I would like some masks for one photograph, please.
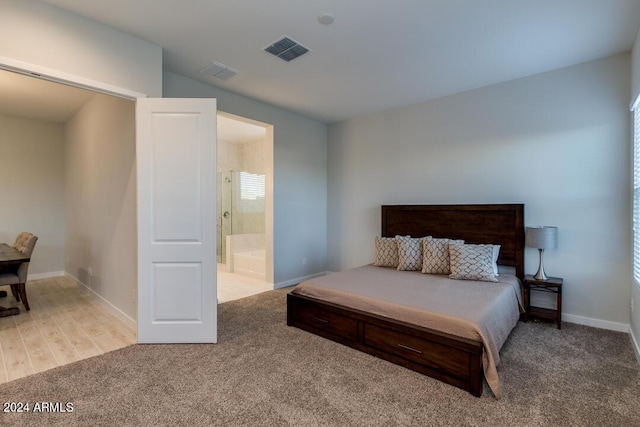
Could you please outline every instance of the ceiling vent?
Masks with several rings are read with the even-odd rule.
[[[301,56],[310,51],[309,49],[287,36],[283,36],[278,40],[274,42],[270,45],[264,48],[265,51],[283,60],[288,62]]]
[[[213,61],[208,65],[201,71],[202,74],[206,74],[217,78],[223,80],[227,80],[237,74],[237,70],[234,69],[224,64],[217,62]]]

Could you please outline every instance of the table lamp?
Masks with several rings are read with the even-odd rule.
[[[537,248],[539,252],[539,265],[538,270],[534,278],[537,280],[549,280],[544,270],[543,261],[544,249],[553,249],[557,248],[557,234],[558,228],[551,226],[532,226],[530,227],[526,227],[526,231],[525,238],[527,247]]]

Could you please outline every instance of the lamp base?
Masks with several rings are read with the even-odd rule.
[[[544,249],[538,249],[539,251],[539,265],[537,273],[534,275],[534,279],[544,281],[548,280],[548,276],[546,274],[544,269],[543,262]]]

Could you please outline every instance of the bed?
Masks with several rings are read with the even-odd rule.
[[[497,361],[488,360],[496,355],[513,325],[507,326],[495,343],[484,336],[482,327],[478,336],[457,329],[419,321],[420,313],[410,306],[407,314],[396,314],[396,306],[405,305],[402,301],[384,301],[375,297],[375,285],[371,294],[363,295],[347,286],[352,277],[365,277],[369,284],[402,281],[418,283],[424,275],[419,272],[407,272],[370,266],[338,273],[302,283],[287,295],[287,324],[321,336],[424,374],[468,391],[475,396],[481,396],[484,375],[497,398],[501,395],[495,367]],[[507,295],[509,286],[520,289],[519,279],[524,275],[524,204],[494,204],[490,205],[404,205],[382,206],[382,237],[401,235],[441,238],[462,239],[471,244],[501,244],[498,262],[502,269],[511,269],[515,282],[502,287],[501,295]],[[472,284],[457,280],[457,291]],[[446,287],[443,281],[454,281],[440,276],[437,286]],[[324,288],[334,286],[338,288],[326,294]],[[345,289],[339,290],[340,281],[344,282]],[[348,296],[356,296],[356,303]]]

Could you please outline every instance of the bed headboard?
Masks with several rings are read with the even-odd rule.
[[[396,235],[409,235],[413,237],[420,237],[429,236],[443,238],[464,239],[465,243],[478,244],[500,244],[501,248],[498,264],[515,267],[516,275],[520,278],[524,278],[524,204],[480,204],[476,205],[382,205],[382,237],[392,237]]]

